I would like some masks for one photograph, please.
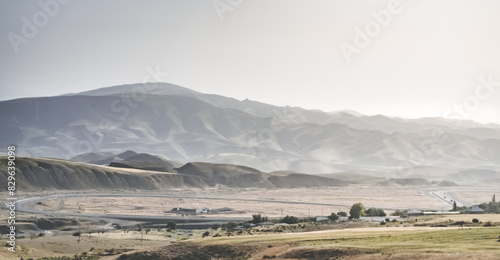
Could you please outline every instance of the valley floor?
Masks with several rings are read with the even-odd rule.
[[[173,190],[157,193],[118,191],[105,193],[94,191],[51,194],[47,192],[23,194],[19,209],[17,227],[22,233],[18,234],[16,254],[4,250],[0,251],[0,259],[12,259],[60,256],[72,256],[76,254],[100,255],[100,259],[154,259],[273,259],[419,259],[500,259],[500,214],[466,215],[418,216],[392,222],[382,225],[369,219],[321,224],[310,222],[298,225],[258,227],[228,231],[220,228],[187,229],[167,230],[164,225],[170,220],[182,218],[188,222],[209,221],[250,220],[252,214],[261,214],[275,219],[287,214],[299,217],[328,215],[332,212],[347,211],[353,203],[361,202],[367,207],[384,208],[388,214],[397,209],[414,208],[450,211],[450,204],[447,200],[454,199],[470,205],[489,201],[494,193],[500,194],[500,190],[494,187],[429,187],[399,186],[387,187],[360,185],[334,188],[266,189],[227,189]],[[194,208],[233,208],[229,213],[180,216],[170,210],[175,207]],[[146,216],[155,219],[151,224],[139,219]],[[118,215],[129,215],[131,219],[113,219]],[[438,192],[442,198],[434,197],[431,192]],[[56,224],[59,222],[75,222],[76,224]],[[472,223],[472,218],[478,218],[480,223]],[[44,228],[40,223],[55,225]],[[143,225],[142,232],[137,229],[139,224]],[[490,221],[492,226],[484,227]],[[1,218],[6,218],[4,210]],[[182,228],[183,222],[177,227]]]

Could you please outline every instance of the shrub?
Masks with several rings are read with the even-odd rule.
[[[471,221],[474,223],[479,223],[479,220],[476,218],[475,218]]]
[[[298,218],[293,216],[288,216],[288,215],[284,217],[284,218],[280,220],[280,223],[293,224],[295,224],[299,222],[299,219]]]
[[[214,224],[212,227],[213,230],[216,230],[220,228],[221,226],[218,224]]]
[[[494,226],[491,221],[489,221],[485,223],[484,226],[486,227],[490,227]]]
[[[254,224],[262,223],[263,222],[267,222],[268,220],[268,218],[264,216],[264,217],[260,214],[255,214],[257,215],[252,215],[252,219],[253,218],[251,222]]]
[[[228,222],[230,223],[224,224],[223,223],[222,228],[227,229],[225,230],[230,231],[237,227],[237,223],[233,222]]]
[[[167,229],[174,230],[176,229],[176,222],[172,221],[169,221],[167,224]]]
[[[390,215],[395,216],[399,216],[403,214],[403,213],[404,212],[399,209],[396,210]]]
[[[359,219],[360,217],[365,215],[365,209],[362,203],[354,203],[351,208],[349,213],[351,218],[355,219]]]
[[[328,216],[328,220],[329,219],[334,222],[338,220],[339,218],[339,216],[337,214],[333,213],[332,212],[330,216]]]
[[[383,209],[370,208],[366,210],[365,213],[366,216],[372,216],[385,217],[387,215],[384,211]]]

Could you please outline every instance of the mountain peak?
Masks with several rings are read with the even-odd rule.
[[[138,95],[150,94],[159,95],[177,95],[200,94],[200,93],[190,89],[173,84],[164,82],[149,82],[145,83],[141,83],[131,84],[119,85],[108,87],[101,88],[88,91],[81,92],[73,95],[101,96],[116,95],[128,93],[135,93]]]

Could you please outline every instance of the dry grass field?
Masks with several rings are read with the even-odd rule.
[[[15,255],[5,249],[0,252],[0,259],[14,259],[53,256],[71,256],[85,252],[89,254],[101,254],[100,259],[110,260],[129,253],[131,258],[123,256],[120,260],[143,256],[147,257],[137,259],[171,259],[182,256],[186,259],[204,259],[209,256],[215,259],[262,259],[266,257],[275,257],[279,259],[430,259],[495,259],[500,257],[500,214],[420,216],[408,218],[405,223],[394,222],[381,227],[378,223],[360,222],[344,222],[332,225],[318,225],[307,223],[307,228],[282,228],[270,227],[271,232],[264,232],[262,228],[254,228],[250,231],[230,232],[220,230],[209,230],[210,235],[202,239],[202,233],[208,230],[171,231],[151,229],[141,240],[141,233],[133,228],[116,230],[110,224],[81,220],[79,226],[44,231],[29,224],[20,224],[18,229],[33,233],[44,232],[43,237],[30,237],[30,233],[21,234],[17,241],[19,247]],[[216,217],[236,217],[244,219],[259,213],[274,219],[288,214],[300,217],[324,215],[341,210],[346,212],[354,202],[361,202],[367,207],[383,207],[388,214],[394,209],[416,208],[440,210],[448,210],[452,206],[429,195],[432,188],[407,187],[399,186],[388,188],[366,185],[335,188],[258,189],[221,189],[175,190],[164,193],[173,197],[134,197],[134,193],[128,192],[129,197],[97,197],[81,195],[72,197],[50,199],[31,203],[32,207],[48,211],[46,216],[18,212],[19,220],[30,224],[36,218],[50,218],[50,211],[73,213],[122,214],[152,216],[174,216],[169,210],[175,207],[196,208],[211,208],[232,207],[235,211],[229,214],[221,214]],[[494,191],[491,187],[476,190],[466,187],[438,188],[442,191],[464,202],[480,202],[489,201]],[[82,230],[80,242],[73,232]],[[483,227],[486,222],[492,222],[495,227]],[[27,197],[39,196],[42,194],[23,194]],[[203,219],[216,216],[205,213]],[[452,224],[461,221],[469,223],[465,225]],[[471,225],[475,217],[480,223]],[[164,258],[155,258],[155,253]],[[105,229],[105,233],[94,232]],[[210,255],[216,251],[221,254]],[[189,255],[194,252],[200,255]],[[317,205],[307,203],[326,204]]]
[[[180,244],[174,244],[153,252],[133,254],[128,258],[122,259],[135,259],[135,257],[150,257],[150,259],[173,259],[178,256],[182,259],[196,259],[188,256],[196,256],[192,252],[204,252],[208,254],[207,249],[219,251],[209,256],[223,259],[363,259],[498,259],[500,255],[499,247],[500,243],[500,228],[487,228],[483,227],[473,228],[463,228],[459,227],[447,228],[425,227],[379,227],[375,228],[364,228],[320,231],[303,233],[287,233],[215,238],[199,238]]]

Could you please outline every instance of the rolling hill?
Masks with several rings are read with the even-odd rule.
[[[16,161],[16,187],[24,192],[48,190],[69,190],[73,191],[84,190],[138,190],[159,191],[172,189],[222,187],[239,188],[283,188],[306,187],[332,187],[347,185],[342,181],[331,178],[297,173],[290,176],[277,176],[244,166],[222,164],[198,163],[189,163],[170,172],[154,170],[147,170],[124,166],[116,167],[91,164],[58,159],[44,158],[30,158],[18,157]],[[7,178],[7,158],[0,155],[0,169],[3,178]],[[151,155],[137,154],[141,156],[132,156],[134,161],[140,160],[141,164],[148,164],[141,159],[157,158],[153,160],[162,159]],[[2,189],[7,189],[7,183],[3,181],[0,185]]]

